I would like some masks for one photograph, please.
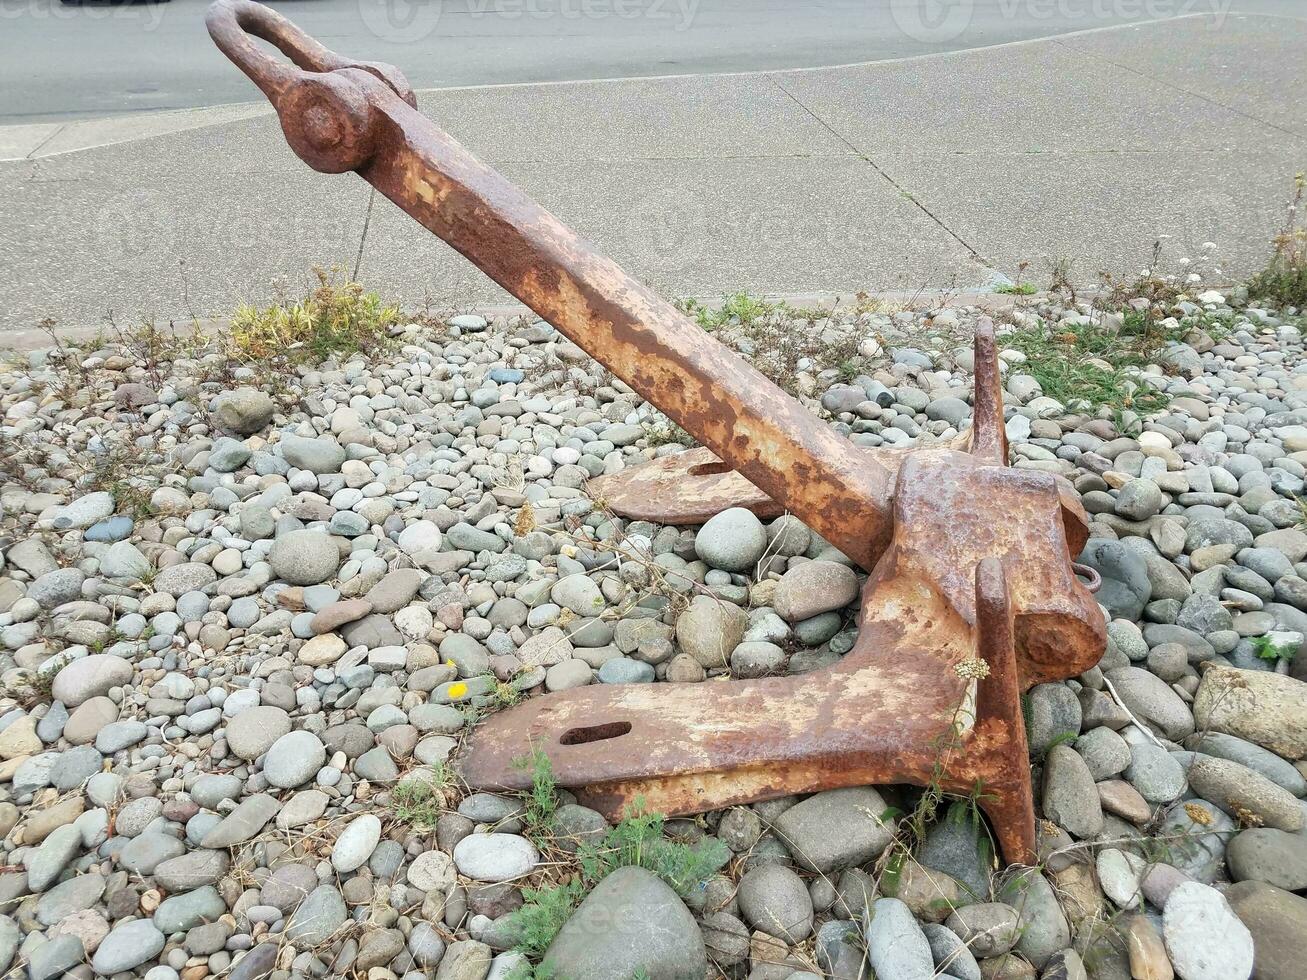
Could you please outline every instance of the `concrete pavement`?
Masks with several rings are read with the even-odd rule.
[[[1233,14],[1220,25],[1202,16],[915,59],[829,69],[448,90],[422,93],[422,111],[664,295],[716,296],[739,288],[776,295],[982,285],[1016,275],[1022,261],[1043,281],[1048,257],[1070,257],[1081,281],[1138,269],[1157,235],[1169,235],[1176,256],[1215,240],[1228,272],[1242,276],[1263,261],[1295,171],[1307,166],[1307,21]],[[286,147],[273,116],[258,106],[237,108],[141,118],[156,134],[78,151],[91,137],[77,128],[0,132],[0,148],[27,158],[0,164],[0,330],[26,330],[47,314],[68,325],[96,323],[111,309],[118,319],[206,317],[271,295],[276,278],[298,289],[313,264],[358,268],[360,280],[384,293],[440,307],[507,300],[481,274],[354,177],[311,173]]]
[[[1302,0],[767,0],[424,0],[269,0],[270,4],[333,49],[352,58],[400,64],[417,89],[488,84],[770,70],[864,62],[956,50],[1193,13],[1303,14]],[[202,22],[209,0],[123,3],[119,0],[0,0],[0,124],[34,123],[231,103],[249,99],[249,87],[211,44]]]

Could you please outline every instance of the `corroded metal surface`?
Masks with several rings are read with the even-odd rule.
[[[717,513],[732,507],[742,507],[765,519],[779,517],[785,508],[736,472],[708,448],[697,447],[588,481],[586,489],[592,499],[603,501],[605,506],[621,516],[664,524],[701,524]]]
[[[1096,663],[1105,642],[1102,615],[1069,563],[1087,537],[1087,518],[1070,486],[1049,475],[1008,468],[999,372],[991,326],[977,331],[974,422],[965,443],[908,452],[857,448],[576,235],[421,115],[403,75],[391,66],[350,61],[333,54],[266,7],[248,0],[217,0],[206,20],[215,42],[270,98],[293,151],[319,172],[356,172],[680,424],[707,448],[651,467],[640,492],[669,492],[684,521],[698,521],[741,499],[762,515],[791,511],[870,573],[863,592],[858,643],[838,664],[806,675],[704,685],[604,685],[534,698],[479,725],[461,764],[465,780],[478,788],[525,788],[531,777],[515,763],[535,745],[544,747],[562,784],[611,816],[638,799],[670,814],[777,796],[859,784],[941,781],[944,790],[966,793],[983,783],[982,800],[1009,861],[1034,860],[1031,784],[1017,694],[1035,683],[1077,675]],[[255,43],[265,39],[295,63],[286,65]],[[668,490],[666,480],[683,476],[691,485]],[[629,481],[598,486],[619,495]]]

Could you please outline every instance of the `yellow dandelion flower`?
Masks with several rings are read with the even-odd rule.
[[[458,682],[450,685],[446,692],[451,699],[457,699],[465,697],[468,692],[468,685],[463,682]]]

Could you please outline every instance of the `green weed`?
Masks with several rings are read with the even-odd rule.
[[[537,961],[543,956],[588,890],[580,879],[574,879],[566,883],[543,889],[523,888],[524,904],[512,914],[512,927],[517,939],[514,949]]]
[[[308,295],[293,301],[281,298],[263,310],[243,303],[232,316],[230,334],[227,340],[228,353],[234,360],[295,363],[308,360],[319,362],[333,356],[375,351],[387,342],[390,328],[398,322],[401,313],[397,306],[384,303],[376,293],[366,291],[357,283],[341,280],[337,274],[317,268],[319,286]]]
[[[113,497],[117,513],[129,516],[138,521],[146,519],[155,513],[150,501],[151,495],[148,490],[134,485],[125,479],[116,479],[109,487],[109,491]]]
[[[541,958],[572,913],[593,887],[620,867],[641,867],[657,875],[684,897],[727,863],[731,854],[719,839],[690,846],[664,837],[664,819],[661,815],[633,812],[608,832],[600,843],[583,843],[576,855],[577,870],[567,881],[548,887],[523,889],[525,904],[513,913],[512,927],[517,940],[514,949],[535,960]],[[551,772],[543,753],[536,750],[530,760],[535,775],[532,793],[528,796],[525,822],[538,828],[551,822],[558,803]],[[531,976],[538,980],[545,976],[537,966]]]
[[[1307,228],[1298,227],[1298,217],[1307,187],[1307,174],[1297,173],[1294,182],[1294,191],[1288,209],[1285,223],[1273,240],[1273,253],[1265,268],[1252,277],[1248,284],[1250,296],[1282,306],[1307,307]]]
[[[538,745],[533,745],[531,755],[514,760],[514,765],[521,769],[530,769],[532,776],[532,787],[526,798],[526,810],[524,815],[525,835],[538,844],[546,840],[552,832],[553,821],[560,803],[552,764],[547,755]]]
[[[68,656],[60,655],[49,659],[34,670],[22,670],[13,672],[17,679],[11,685],[0,685],[0,697],[13,698],[20,707],[29,710],[40,704],[50,704],[53,700],[52,687],[55,676],[69,661]]]
[[[1264,635],[1251,638],[1250,642],[1257,656],[1261,659],[1274,662],[1279,660],[1290,661],[1295,657],[1298,651],[1296,645],[1290,642],[1286,643],[1277,643],[1273,637]]]
[[[707,332],[729,324],[739,324],[748,325],[770,315],[786,311],[788,307],[782,302],[768,301],[742,291],[723,296],[721,305],[715,308],[693,299],[681,299],[676,302],[677,308],[692,318]]]
[[[635,866],[655,873],[682,896],[687,895],[729,860],[729,851],[721,841],[715,839],[695,845],[689,845],[670,840],[663,835],[664,817],[659,814],[640,814],[628,816],[609,831],[601,843],[582,846],[578,852],[578,861],[586,880],[597,882],[618,868]]]
[[[794,308],[782,301],[771,301],[740,292],[724,296],[720,307],[710,307],[691,299],[677,300],[678,309],[690,316],[706,331],[717,332],[724,343],[737,349],[761,373],[791,395],[799,394],[798,375],[800,369],[813,374],[831,370],[842,380],[851,380],[863,371],[863,362],[858,347],[859,338],[855,331],[833,332],[813,326],[813,322],[830,317],[830,310]],[[666,442],[684,442],[675,430],[669,430],[656,445]],[[859,294],[859,311],[863,297]]]
[[[1169,337],[1150,329],[1143,321],[1127,319],[1119,330],[1101,324],[1077,325],[1062,323],[1053,328],[1043,325],[1018,329],[1002,337],[1003,346],[1021,351],[1027,358],[1019,369],[1038,380],[1044,394],[1073,409],[1076,405],[1117,410],[1131,409],[1140,413],[1160,410],[1167,404],[1167,396],[1140,379],[1127,376],[1128,369],[1139,369],[1153,362]]]
[[[1061,745],[1070,744],[1076,741],[1079,736],[1078,732],[1066,731],[1062,731],[1055,734],[1050,741],[1047,747],[1036,753],[1032,752],[1032,756],[1036,757],[1042,760],[1052,748]]]
[[[1010,284],[1002,284],[995,287],[994,292],[999,294],[1025,296],[1033,295],[1037,292],[1037,288],[1031,283],[1014,283]]]
[[[650,426],[646,431],[646,443],[650,448],[671,444],[676,444],[691,448],[696,444],[694,438],[679,425],[669,420],[665,423],[660,423]]]
[[[442,764],[433,767],[435,775],[431,780],[410,780],[396,784],[390,794],[390,803],[396,819],[420,832],[428,832],[434,829],[438,820],[446,805],[446,798],[440,787],[449,781],[449,776]]]
[[[490,707],[495,710],[511,707],[521,702],[524,697],[524,693],[510,682],[498,682],[490,693]]]

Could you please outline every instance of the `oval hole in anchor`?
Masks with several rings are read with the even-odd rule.
[[[692,476],[703,476],[714,475],[731,472],[733,468],[724,461],[718,460],[717,461],[704,463],[695,465],[689,468],[688,474]]]
[[[563,745],[574,745],[613,739],[629,733],[633,728],[630,722],[614,722],[580,728],[573,728],[564,733],[558,741]]]

